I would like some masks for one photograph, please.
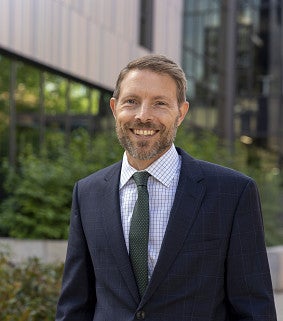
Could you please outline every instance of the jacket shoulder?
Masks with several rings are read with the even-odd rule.
[[[234,169],[210,162],[203,160],[198,159],[193,157],[181,149],[178,149],[178,153],[182,156],[182,160],[184,165],[192,176],[196,174],[191,172],[193,171],[198,172],[200,176],[206,180],[218,180],[222,181],[229,180],[227,181],[235,180],[245,182],[247,183],[254,180],[252,178],[241,172]]]
[[[118,162],[113,164],[107,167],[101,169],[81,179],[77,182],[77,185],[81,188],[87,189],[94,186],[99,186],[100,183],[106,181],[111,178],[114,176],[112,175],[117,175],[117,177],[120,175],[121,167],[122,162],[120,161]]]

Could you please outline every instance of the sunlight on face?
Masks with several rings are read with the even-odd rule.
[[[116,122],[116,130],[119,141],[126,151],[130,160],[138,160],[152,162],[166,152],[171,146],[175,138],[178,127],[182,121],[187,111],[187,105],[182,107],[178,106],[176,87],[175,81],[168,75],[156,73],[148,70],[132,70],[121,83],[120,97],[117,99],[112,98],[110,103]]]

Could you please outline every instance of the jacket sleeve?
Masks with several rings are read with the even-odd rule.
[[[256,185],[253,180],[249,180],[240,196],[237,207],[235,211],[229,246],[227,259],[226,280],[226,288],[228,300],[230,310],[231,320],[277,321],[270,274],[264,238],[263,224],[259,196]]]
[[[93,267],[81,222],[78,198],[78,185],[76,184],[73,191],[73,196],[69,236],[67,252],[64,270],[61,293],[58,301],[56,317],[56,321],[71,321],[80,320],[89,321],[93,320],[96,302],[95,285],[95,277]]]

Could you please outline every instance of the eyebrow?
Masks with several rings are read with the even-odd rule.
[[[128,93],[124,96],[120,96],[119,99],[121,102],[131,98],[132,99],[140,100],[138,99],[142,98],[138,95],[133,93],[132,95],[130,92]],[[173,100],[169,97],[164,95],[158,95],[153,97],[152,96],[151,101],[161,100],[164,100],[168,102]]]
[[[154,98],[155,100],[160,99],[168,99],[166,100],[171,99],[169,97],[162,95],[158,95],[160,96],[155,96]]]
[[[140,96],[136,94],[132,94],[130,93],[126,95],[122,98],[125,99],[130,97],[133,98],[140,98]],[[164,95],[157,95],[159,96],[155,96],[151,99],[155,100],[160,99],[170,99],[170,98]]]
[[[139,96],[138,95],[129,93],[130,94],[128,94],[124,96],[123,95],[123,99],[132,98],[139,98]]]

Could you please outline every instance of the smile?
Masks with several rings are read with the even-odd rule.
[[[151,130],[147,130],[135,129],[134,128],[133,133],[140,136],[153,136],[156,132],[157,131]]]

